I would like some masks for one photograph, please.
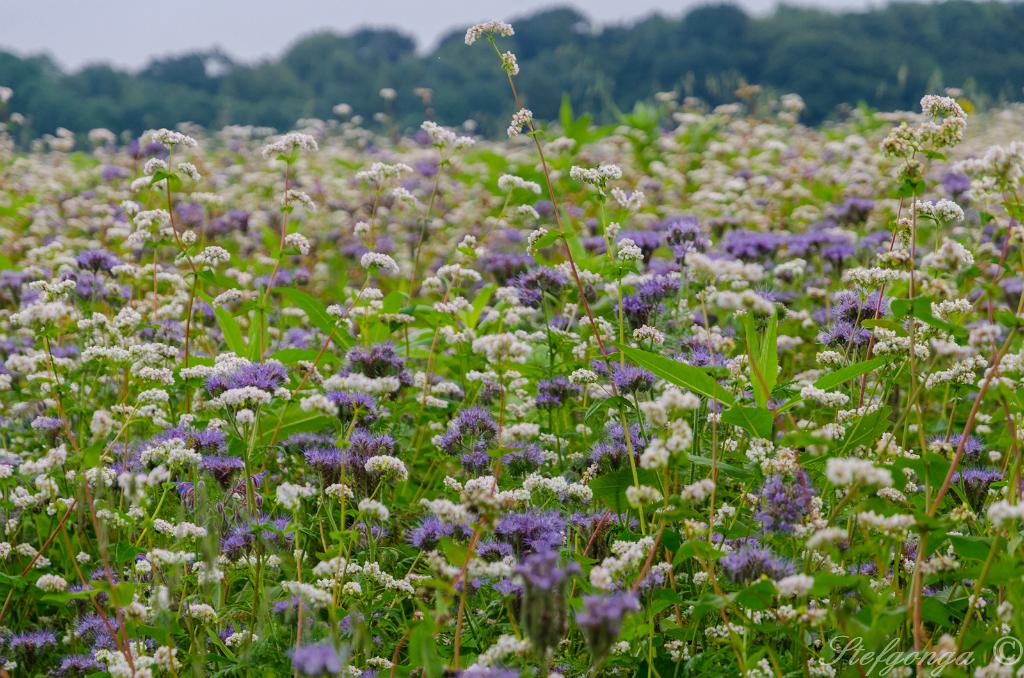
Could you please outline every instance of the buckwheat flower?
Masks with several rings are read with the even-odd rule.
[[[841,544],[847,541],[848,535],[845,529],[831,527],[820,529],[808,538],[807,543],[808,548],[814,550],[819,550],[824,547],[834,544]]]
[[[618,242],[617,255],[617,260],[625,262],[642,262],[644,258],[641,248],[630,238],[624,238]]]
[[[165,171],[169,168],[167,164],[163,159],[157,158],[151,158],[143,165],[143,172],[147,175],[152,175],[159,171]]]
[[[397,276],[400,272],[399,266],[391,256],[377,252],[368,252],[363,254],[360,260],[361,267],[369,271],[376,271],[383,275],[390,276]]]
[[[843,393],[835,392],[829,392],[818,388],[812,385],[807,385],[801,389],[800,394],[803,399],[828,407],[841,407],[849,402],[849,397]]]
[[[639,461],[641,468],[648,469],[656,469],[665,468],[668,464],[671,452],[663,445],[659,439],[654,438],[641,455]]]
[[[974,264],[974,255],[960,243],[944,236],[940,246],[935,251],[928,254],[922,259],[922,267],[955,272]]]
[[[993,503],[987,510],[986,515],[989,522],[998,529],[1004,527],[1017,525],[1024,520],[1024,503],[1011,504],[1008,500],[1000,500]]]
[[[623,189],[613,188],[610,192],[614,200],[623,208],[631,212],[636,212],[642,207],[645,197],[644,193],[638,190],[627,194]]]
[[[518,136],[524,127],[529,128],[533,119],[532,111],[528,109],[522,108],[512,116],[511,122],[507,130],[507,134],[510,138]]]
[[[292,233],[285,236],[285,247],[293,247],[297,249],[301,255],[308,255],[310,251],[310,242],[304,235],[297,233]]]
[[[490,20],[470,27],[465,34],[465,45],[470,46],[483,37],[498,36],[509,37],[514,35],[514,28],[509,24],[499,20]]]
[[[311,485],[299,485],[285,482],[278,486],[276,490],[276,498],[278,503],[285,508],[291,511],[297,510],[301,504],[302,498],[310,498],[316,496],[317,492],[316,488]]]
[[[512,51],[507,51],[501,54],[502,68],[511,76],[515,76],[519,74],[519,68],[516,56]]]
[[[380,502],[367,498],[361,500],[358,504],[358,510],[362,513],[368,516],[376,519],[382,522],[386,522],[390,516],[389,510]]]
[[[378,455],[369,458],[365,463],[364,467],[368,473],[385,478],[403,481],[407,480],[409,476],[406,466],[401,460],[395,457],[387,455]]]
[[[432,121],[427,120],[421,124],[421,129],[426,132],[435,146],[442,149],[450,146],[454,148],[459,149],[474,145],[476,141],[471,137],[457,135],[453,130],[443,127]]]
[[[193,603],[188,606],[187,611],[188,615],[205,623],[212,623],[216,621],[217,615],[213,607],[208,604],[200,603]]]
[[[388,87],[379,89],[379,96],[383,99],[387,101],[393,100],[397,97],[397,93],[395,89]]]
[[[178,173],[189,178],[194,181],[197,182],[201,180],[201,176],[196,166],[192,163],[186,162],[178,163],[177,169]]]
[[[903,514],[883,515],[879,514],[874,511],[866,511],[858,513],[858,520],[863,524],[869,527],[873,527],[884,534],[896,538],[904,538],[907,531],[911,529],[917,521],[913,515]]]
[[[283,208],[292,208],[296,205],[300,205],[305,209],[311,212],[316,211],[317,207],[312,198],[306,192],[296,189],[290,189],[283,195],[281,204]]]
[[[50,593],[66,591],[67,586],[67,581],[62,577],[58,575],[48,574],[44,574],[37,580],[36,585],[39,589]]]
[[[934,95],[925,95],[919,103],[924,114],[936,117],[954,116],[952,117],[966,118],[966,114],[960,105],[953,98]]]
[[[548,234],[548,230],[542,227],[532,231],[528,237],[528,251],[532,253],[536,252],[536,246],[539,240]]]
[[[871,486],[890,487],[893,481],[891,472],[887,469],[877,467],[870,461],[857,458],[829,458],[826,464],[826,478],[834,485],[841,487],[857,484]]]
[[[541,186],[535,182],[529,181],[517,176],[508,174],[504,174],[499,177],[498,184],[498,189],[506,193],[516,189],[523,189],[538,195],[541,195]]]
[[[681,498],[685,501],[697,504],[703,503],[715,491],[715,483],[711,478],[706,478],[684,487],[681,492]]]
[[[163,128],[149,133],[155,142],[160,143],[170,148],[179,145],[190,147],[197,147],[198,143],[195,139],[187,135]]]
[[[947,199],[943,199],[936,202],[918,201],[917,206],[918,214],[922,216],[928,217],[944,225],[950,225],[960,223],[964,220],[965,216],[963,210],[959,205],[952,201]]]
[[[599,375],[591,370],[585,369],[577,369],[570,375],[569,379],[572,383],[582,385],[596,383],[599,379]]]
[[[638,509],[643,506],[659,502],[663,499],[662,493],[656,488],[646,485],[635,486],[631,485],[626,490],[626,496],[628,504],[632,507]]]
[[[318,145],[314,137],[308,134],[296,132],[289,132],[266,145],[261,149],[261,153],[264,158],[269,159],[276,158],[282,156],[289,156],[299,150],[304,150],[310,152],[315,152],[319,150]]]
[[[202,252],[195,256],[194,260],[201,265],[213,268],[230,261],[230,253],[225,249],[218,246],[210,246],[205,248]]]
[[[622,169],[616,165],[608,164],[603,164],[596,168],[583,168],[575,165],[570,168],[570,177],[578,182],[590,184],[596,186],[604,186],[609,180],[622,178]]]

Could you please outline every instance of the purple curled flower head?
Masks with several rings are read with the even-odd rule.
[[[214,394],[219,394],[225,391],[248,387],[255,387],[266,391],[273,392],[287,381],[287,370],[281,363],[274,361],[269,361],[265,363],[251,363],[243,365],[226,374],[214,374],[207,379],[206,386],[207,390]]]
[[[834,210],[835,219],[842,225],[854,225],[864,223],[875,206],[874,201],[869,199],[856,197],[852,197],[847,199]]]
[[[566,525],[564,517],[556,511],[545,512],[529,510],[522,512],[504,514],[495,525],[495,538],[500,542],[511,545],[516,553],[525,554],[559,549],[564,542]]]
[[[953,484],[958,486],[962,489],[967,500],[971,507],[976,511],[980,510],[986,500],[990,486],[1003,480],[1004,474],[1000,470],[992,468],[969,467],[957,471],[952,478]]]
[[[55,646],[57,642],[56,632],[44,629],[29,631],[13,634],[7,639],[7,643],[10,648],[14,650],[19,650],[27,654],[31,654],[40,651],[44,648],[50,646]]]
[[[116,266],[121,264],[120,259],[110,252],[102,249],[92,249],[81,252],[75,257],[76,263],[79,268],[96,273],[101,271],[105,272],[109,272]]]
[[[342,670],[342,662],[333,646],[327,643],[300,646],[292,651],[292,665],[294,669],[304,676],[326,676],[339,675]]]
[[[208,472],[213,475],[221,486],[226,488],[230,485],[233,474],[238,471],[244,468],[244,461],[238,457],[223,455],[211,455],[203,458],[199,463],[199,469]]]
[[[619,391],[625,393],[631,393],[650,390],[653,386],[656,380],[655,375],[648,371],[638,367],[628,364],[617,364],[613,366],[612,375],[613,382]]]
[[[325,394],[328,400],[338,408],[338,418],[345,423],[350,423],[354,417],[358,423],[365,425],[373,423],[380,415],[376,401],[373,396],[359,393],[347,393],[339,391],[330,391]]]
[[[553,409],[580,395],[582,391],[581,387],[571,383],[564,377],[559,376],[548,380],[542,380],[538,382],[537,389],[536,406],[541,409]]]
[[[736,550],[722,558],[719,562],[727,576],[733,581],[739,583],[748,583],[756,580],[765,575],[772,579],[778,579],[792,573],[792,566],[773,553],[770,549],[751,540],[740,546]]]
[[[616,592],[610,594],[585,596],[583,608],[576,616],[576,622],[583,633],[594,659],[600,659],[606,655],[620,632],[624,618],[630,613],[640,611],[640,602],[632,592]]]
[[[747,260],[756,260],[770,256],[781,246],[783,239],[779,234],[772,232],[764,232],[747,229],[735,229],[728,232],[722,242],[722,248],[730,255],[738,259]]]
[[[539,267],[520,274],[510,281],[511,286],[516,289],[520,302],[524,305],[532,307],[539,307],[545,294],[557,297],[568,283],[567,277],[558,270],[547,267]]]
[[[759,507],[756,517],[766,531],[789,532],[803,520],[811,511],[814,492],[805,471],[801,468],[791,477],[780,474],[770,476],[766,481],[759,496]]]
[[[497,435],[498,427],[495,421],[487,411],[479,407],[470,407],[460,411],[449,425],[448,430],[441,437],[439,445],[442,450],[451,455],[481,451],[485,452]]]
[[[574,562],[570,562],[563,566],[558,552],[554,550],[544,550],[527,555],[514,569],[514,573],[522,577],[528,588],[537,591],[552,592],[560,588],[569,577],[580,572],[579,565]]]

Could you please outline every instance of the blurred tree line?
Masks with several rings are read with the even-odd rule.
[[[598,120],[609,120],[660,91],[673,90],[716,104],[735,100],[734,91],[743,82],[760,84],[767,93],[799,92],[808,104],[803,119],[816,123],[834,114],[841,106],[863,103],[881,109],[914,109],[921,94],[957,86],[978,104],[1021,99],[1024,82],[1024,3],[951,0],[935,4],[897,3],[868,11],[837,13],[783,6],[769,16],[755,18],[728,4],[702,6],[675,20],[656,15],[632,24],[594,28],[583,14],[571,9],[551,9],[513,20],[517,35],[501,44],[517,53],[525,102],[541,120],[556,118],[563,93],[568,95],[575,109],[593,112]],[[461,30],[450,33],[429,53],[418,53],[413,39],[397,31],[365,29],[348,34],[317,32],[294,43],[278,60],[240,64],[221,52],[199,52],[155,60],[136,73],[96,64],[65,74],[46,56],[21,57],[0,51],[0,83],[15,90],[8,110],[22,113],[32,134],[51,132],[60,125],[81,133],[96,127],[135,131],[189,121],[212,127],[241,123],[289,129],[299,117],[331,117],[333,105],[344,102],[366,118],[385,110],[399,128],[415,127],[425,116],[424,100],[414,89],[430,88],[432,116],[443,124],[456,125],[471,117],[489,134],[506,128],[513,106],[495,56],[486,46],[465,47]],[[385,102],[378,92],[393,87],[398,97]]]

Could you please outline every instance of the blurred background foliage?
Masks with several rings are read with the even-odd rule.
[[[783,6],[767,17],[755,17],[732,5],[704,5],[675,20],[656,15],[632,24],[594,27],[580,11],[560,8],[512,19],[518,34],[501,45],[518,54],[524,103],[541,119],[556,118],[564,92],[575,109],[593,112],[597,121],[609,121],[660,91],[674,90],[715,104],[734,101],[736,88],[745,83],[759,83],[765,96],[791,92],[801,93],[807,104],[804,120],[814,124],[860,103],[886,110],[915,108],[920,95],[957,86],[977,105],[1021,99],[1024,82],[1024,3],[950,1],[933,4],[895,3],[873,10],[841,13]],[[443,124],[456,125],[467,119],[476,119],[484,133],[497,134],[506,127],[512,111],[505,82],[495,76],[493,60],[467,56],[462,31],[452,31],[431,52],[418,51],[414,40],[398,31],[367,29],[348,34],[321,32],[299,39],[277,60],[242,64],[217,51],[190,53],[154,60],[136,73],[98,64],[67,74],[46,56],[23,57],[0,51],[0,83],[16,91],[8,109],[26,116],[25,138],[64,127],[80,133],[98,127],[134,132],[189,121],[212,127],[239,123],[289,129],[299,117],[331,118],[333,105],[345,102],[366,119],[383,110],[397,129],[416,127],[428,113],[416,88],[432,89],[429,114]],[[378,92],[387,86],[398,93],[393,101],[384,101]]]

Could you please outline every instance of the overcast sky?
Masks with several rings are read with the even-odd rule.
[[[148,0],[0,0],[0,47],[21,54],[48,53],[67,69],[99,61],[130,67],[140,67],[153,57],[218,46],[235,59],[250,61],[278,55],[295,39],[315,30],[330,29],[343,32],[366,25],[393,27],[415,36],[421,49],[429,48],[447,30],[492,18],[507,18],[556,4],[571,4],[600,24],[628,21],[657,12],[677,17],[702,0],[585,0],[558,3],[551,0],[333,0],[176,0],[167,3]],[[870,0],[802,0],[801,4],[835,8],[866,6]],[[776,0],[736,0],[751,12],[767,12],[776,4]]]

